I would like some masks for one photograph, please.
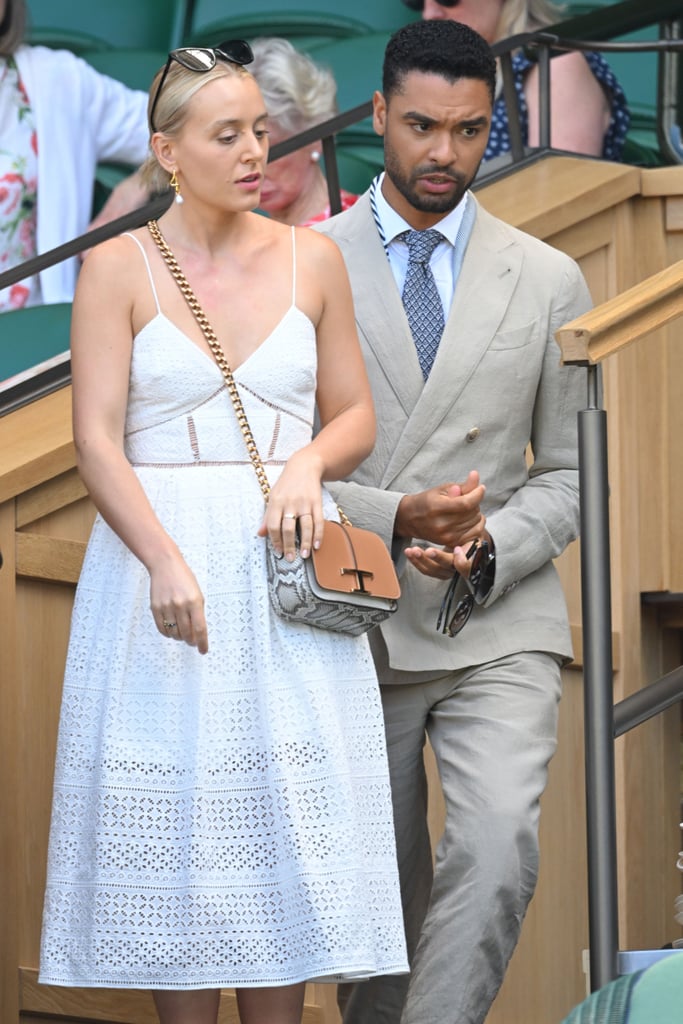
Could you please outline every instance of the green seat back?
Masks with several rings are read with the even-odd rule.
[[[362,34],[366,29],[362,23],[337,11],[329,12],[322,10],[319,0],[300,0],[296,7],[273,0],[250,0],[249,4],[230,5],[221,0],[196,0],[189,26],[186,42],[202,45],[215,45],[224,39],[235,38],[252,39],[260,35],[281,36],[295,40],[302,37],[332,38],[355,34]]]
[[[375,90],[381,89],[381,78],[383,57],[390,32],[372,32],[362,36],[330,41],[311,50],[310,55],[316,62],[332,71],[337,85],[337,106],[341,113],[371,100]],[[372,129],[372,121],[370,117],[344,130],[339,136],[339,142],[351,143],[381,147],[382,143]]]
[[[28,42],[69,48],[80,54],[85,50],[120,48],[156,49],[165,52],[178,45],[182,37],[186,17],[188,0],[117,0],[113,2],[97,2],[93,0],[28,0]]]
[[[29,307],[0,314],[0,380],[5,380],[62,355],[69,351],[71,312],[71,303]]]
[[[376,147],[339,144],[336,152],[340,183],[343,188],[350,192],[360,194],[366,191],[375,175],[383,169],[383,151],[381,146]]]
[[[167,50],[132,49],[122,49],[86,51],[82,54],[83,58],[101,73],[118,80],[130,88],[148,92],[155,73],[165,64],[167,57]]]
[[[250,39],[260,36],[283,36],[293,41],[304,40],[309,44],[328,39],[361,35],[370,31],[392,31],[417,16],[397,0],[352,0],[340,5],[325,4],[320,0],[250,0],[240,5],[231,5],[222,0],[195,0],[188,32],[188,41],[195,43],[214,44],[226,38],[240,36]]]

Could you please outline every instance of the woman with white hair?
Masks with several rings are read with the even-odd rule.
[[[260,87],[269,115],[270,143],[274,145],[332,118],[337,113],[336,98],[337,86],[332,73],[298,51],[285,38],[265,37],[254,41],[252,47],[254,55],[253,73]],[[274,219],[289,225],[308,225],[329,218],[331,213],[326,179],[320,166],[321,144],[316,142],[268,164],[261,194],[260,209]],[[356,201],[357,196],[342,190],[342,209],[347,209]]]
[[[551,110],[551,144],[554,148],[614,160],[621,159],[625,137],[630,121],[624,92],[606,60],[596,52],[556,53],[550,64]],[[562,20],[562,8],[548,0],[402,0],[411,9],[421,11],[424,20],[454,20],[466,24],[481,35],[491,44],[520,33],[531,32]],[[533,54],[519,51],[513,55],[513,70],[520,115],[523,143],[532,147],[539,145],[539,70]],[[511,149],[507,113],[499,81],[498,94],[493,113],[490,137],[484,159],[490,159]]]

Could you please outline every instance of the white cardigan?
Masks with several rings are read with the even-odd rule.
[[[37,202],[37,251],[43,253],[83,233],[90,221],[97,162],[108,160],[139,166],[148,154],[148,135],[146,117],[147,94],[131,90],[119,82],[101,74],[71,52],[22,45],[14,56],[34,114],[38,145]],[[47,269],[40,274],[42,300],[45,304],[72,300],[80,260],[73,258]]]

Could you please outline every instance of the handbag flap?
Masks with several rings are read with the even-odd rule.
[[[364,592],[373,596],[397,600],[400,596],[400,586],[392,559],[381,538],[373,532],[331,521],[325,521],[322,545],[311,553],[317,581],[322,588],[344,593]]]

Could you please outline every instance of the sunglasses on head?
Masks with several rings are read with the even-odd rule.
[[[475,604],[483,603],[490,590],[489,570],[493,559],[486,540],[479,544],[475,541],[466,554],[471,561],[469,577],[465,577],[456,572],[449,584],[437,618],[436,631],[451,637],[456,636],[463,628],[469,619]]]
[[[156,131],[154,123],[154,115],[158,100],[172,62],[175,61],[185,68],[197,72],[206,72],[214,68],[218,59],[220,59],[243,66],[252,62],[254,58],[250,45],[244,40],[227,40],[212,48],[196,47],[187,47],[176,49],[170,52],[150,109],[150,125],[152,132]]]
[[[403,4],[412,10],[420,12],[424,11],[424,0],[403,0]],[[437,0],[437,3],[441,6],[447,8],[457,7],[461,0]]]

